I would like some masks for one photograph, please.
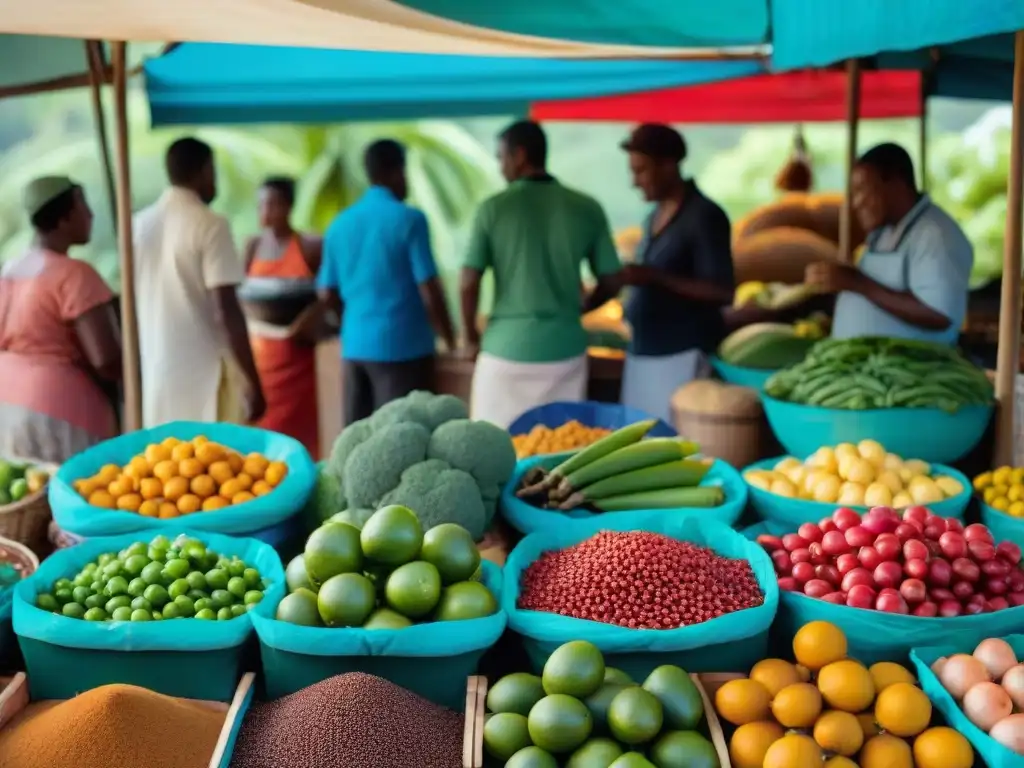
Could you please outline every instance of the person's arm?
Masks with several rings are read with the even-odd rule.
[[[595,238],[587,258],[590,269],[596,280],[596,286],[583,301],[582,312],[586,313],[596,309],[617,296],[623,287],[622,268],[606,215],[600,205],[595,202],[596,210]]]
[[[489,232],[489,208],[486,204],[478,209],[472,227],[465,260],[460,275],[460,307],[463,332],[467,353],[474,357],[480,347],[480,335],[478,325],[479,302],[481,281],[485,271],[492,266],[493,255]]]
[[[247,275],[256,255],[257,248],[259,241],[259,236],[252,236],[247,239],[244,246],[243,254],[244,270]]]
[[[323,238],[313,235],[300,235],[300,242],[304,259],[310,271],[315,277],[318,273],[323,260]]]
[[[73,329],[87,363],[98,378],[112,382],[119,382],[122,377],[122,347],[120,329],[115,306],[116,300],[108,286],[92,266],[84,262],[69,259],[62,265],[64,272],[58,286],[58,301],[62,319]]]
[[[325,311],[325,321],[340,327],[343,310],[343,303],[340,293],[340,283],[338,275],[339,251],[338,253],[339,242],[336,231],[334,236],[330,235],[333,229],[329,229],[321,244],[321,257],[319,267],[316,273],[316,282],[318,299]]]
[[[430,322],[436,334],[440,337],[448,351],[454,350],[456,345],[454,330],[443,287],[439,278],[430,242],[429,227],[425,215],[417,210],[413,210],[408,239],[410,263],[413,275]]]

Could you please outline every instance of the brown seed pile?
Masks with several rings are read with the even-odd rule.
[[[384,679],[361,673],[349,673],[328,679],[273,702],[255,705],[246,717],[235,747],[231,768],[460,768],[462,759],[463,716],[428,701]]]

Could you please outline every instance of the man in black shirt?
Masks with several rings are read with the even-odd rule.
[[[734,289],[730,223],[723,209],[702,194],[692,180],[681,177],[680,166],[686,155],[686,143],[680,134],[666,125],[647,124],[637,127],[621,148],[627,151],[635,185],[656,207],[644,224],[644,235],[636,253],[636,263],[625,267],[624,280],[631,288],[624,313],[632,328],[632,339],[626,360],[621,402],[661,418],[670,419],[670,398],[679,386],[708,374],[707,354],[714,350],[726,333],[721,310],[732,303]]]

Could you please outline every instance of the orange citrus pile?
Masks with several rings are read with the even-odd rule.
[[[269,493],[283,481],[289,471],[286,464],[254,452],[244,457],[238,452],[199,436],[187,441],[172,437],[150,445],[123,467],[112,464],[104,465],[95,476],[75,480],[74,489],[93,506],[136,513],[149,517],[166,519],[199,512],[213,511],[246,502]]]

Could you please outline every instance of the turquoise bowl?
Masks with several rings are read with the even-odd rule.
[[[931,463],[953,463],[971,451],[982,439],[993,412],[993,406],[966,406],[951,414],[936,408],[902,408],[859,410],[830,409],[781,401],[762,393],[762,403],[768,421],[776,437],[787,452],[795,456],[809,456],[819,448],[845,442],[856,443],[865,439],[876,440],[888,451],[903,456],[918,458]]]
[[[983,502],[979,502],[980,508],[980,522],[989,528],[996,542],[1009,541],[1024,547],[1024,518],[1018,518],[996,509]]]
[[[788,498],[754,487],[748,483],[748,497],[751,505],[761,519],[769,523],[770,532],[776,535],[795,531],[798,526],[809,521],[816,523],[823,518],[830,516],[840,504]],[[926,506],[935,514],[944,517],[962,518],[971,498],[973,490],[970,481],[964,474],[953,468],[942,464],[932,464],[933,473],[952,477],[962,484],[964,490],[956,496]],[[743,474],[750,470],[769,470],[784,457],[778,457],[754,463],[743,470]],[[851,506],[857,512],[866,512],[869,508],[865,506]],[[1024,521],[1014,521],[1019,523],[1024,533]]]
[[[717,356],[712,355],[709,360],[715,372],[727,383],[753,388],[759,391],[763,389],[765,382],[777,371],[773,370],[758,369],[734,365],[724,361]]]

